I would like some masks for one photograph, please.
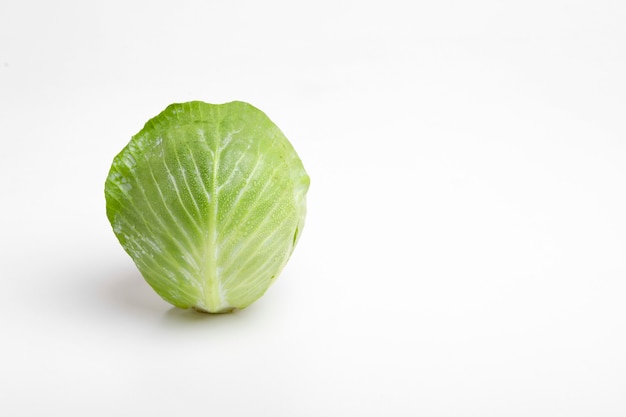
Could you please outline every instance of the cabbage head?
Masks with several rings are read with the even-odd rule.
[[[219,313],[245,308],[262,296],[278,276],[292,254],[304,226],[309,178],[297,153],[282,132],[262,111],[245,102],[232,102],[218,105],[196,101],[170,105],[160,114],[147,122],[143,128],[114,159],[105,184],[106,213],[117,238],[150,286],[165,300],[179,308],[193,308],[202,312]]]

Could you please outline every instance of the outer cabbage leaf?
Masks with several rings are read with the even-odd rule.
[[[114,159],[105,186],[107,216],[120,243],[133,260],[147,282],[165,300],[178,307],[216,313],[245,308],[264,294],[286,264],[297,242],[304,225],[309,178],[295,150],[277,126],[260,110],[246,103],[237,102],[215,105],[196,101],[171,105],[147,124]]]

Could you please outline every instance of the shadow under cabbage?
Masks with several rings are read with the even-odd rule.
[[[250,325],[262,320],[267,312],[259,305],[254,304],[241,310],[237,308],[231,312],[217,314],[202,312],[192,309],[182,309],[175,307],[171,307],[163,314],[161,323],[164,327],[181,328],[198,325],[203,326],[208,322],[212,328],[235,328],[239,327],[238,325],[232,326],[237,323],[246,323],[246,325]]]

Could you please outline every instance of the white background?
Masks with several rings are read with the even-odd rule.
[[[0,412],[4,416],[203,416],[626,416],[626,3],[620,0],[462,1],[110,1],[106,2],[4,0],[0,1]],[[194,99],[215,103],[244,99],[265,111],[292,141],[312,179],[307,224],[299,245],[279,280],[256,304],[233,315],[212,316],[174,309],[152,292],[116,240],[105,217],[103,186],[112,158],[147,121],[171,103]]]

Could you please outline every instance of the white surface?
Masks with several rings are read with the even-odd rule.
[[[0,415],[177,416],[181,415],[242,416],[626,416],[626,122],[626,3],[619,1],[450,1],[318,2],[256,1],[105,2],[4,0],[0,4],[0,187],[2,191],[0,225]],[[150,290],[116,241],[104,214],[103,184],[111,159],[144,124],[171,102],[195,99],[218,103],[238,99],[260,107],[281,127],[299,152],[312,179],[307,226],[289,265],[269,292],[250,308],[232,315],[208,316],[173,309]]]

